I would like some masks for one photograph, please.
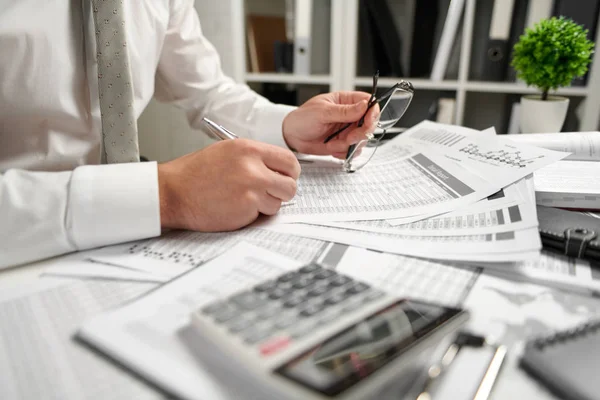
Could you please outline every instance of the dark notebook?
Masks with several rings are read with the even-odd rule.
[[[541,206],[537,205],[537,210],[541,240],[545,249],[561,253],[569,256],[584,259],[596,263],[600,262],[600,219],[587,216],[577,212],[554,208]]]
[[[521,367],[562,398],[572,400],[591,400],[600,398],[600,380],[598,374],[600,370],[600,319],[579,326],[573,329],[556,333],[549,336],[533,340],[527,343],[521,361]]]

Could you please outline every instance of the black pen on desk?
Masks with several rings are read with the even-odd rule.
[[[202,120],[212,128],[212,132],[220,139],[223,140],[236,139],[239,137],[238,136],[224,127],[205,117]]]

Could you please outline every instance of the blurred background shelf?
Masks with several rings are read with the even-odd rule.
[[[540,16],[531,12],[532,4],[545,4],[546,13],[557,15],[572,12],[576,21],[588,27],[590,39],[600,45],[600,31],[597,27],[600,10],[600,0],[218,0],[194,0],[203,31],[219,52],[225,73],[275,102],[299,105],[316,94],[340,90],[357,90],[370,91],[374,69],[382,70],[379,82],[380,89],[388,87],[403,79],[411,81],[416,89],[414,100],[399,125],[409,127],[425,119],[482,129],[493,126],[500,135],[518,127],[518,104],[522,95],[538,93],[536,89],[517,81],[509,62],[511,49],[523,30]],[[211,142],[200,132],[189,132],[183,111],[153,101],[138,123],[158,143],[163,154],[153,158],[160,160],[170,159]],[[600,49],[596,50],[586,78],[574,81],[572,86],[559,89],[555,94],[569,97],[570,103],[563,131],[588,131],[600,129],[600,87]],[[513,4],[512,11],[502,16],[506,32],[506,53],[499,64],[490,63],[486,55],[490,50],[489,34],[492,20],[497,17],[494,4]],[[442,42],[447,44],[448,56],[439,76],[440,69],[434,69]],[[445,25],[450,20],[455,22],[456,30],[450,40],[443,40]],[[457,20],[450,17],[451,1],[462,8]],[[145,149],[145,153],[152,155],[159,150]],[[174,133],[164,136],[165,128]],[[140,147],[149,142],[141,139]],[[594,12],[581,12],[587,7]],[[432,79],[435,70],[438,79]]]
[[[469,91],[480,92],[500,93],[531,94],[538,93],[539,91],[532,87],[528,87],[523,84],[508,82],[494,82],[470,81],[465,83],[465,89]],[[553,93],[562,96],[588,96],[588,87],[566,87],[562,88]]]
[[[378,85],[383,87],[387,86],[391,86],[398,82],[401,79],[410,81],[416,89],[441,90],[457,90],[459,86],[459,82],[455,80],[439,81],[434,81],[427,79],[422,79],[418,78],[414,79],[409,77],[407,78],[400,78],[384,77],[378,79]],[[372,77],[357,77],[354,81],[355,87],[372,87]]]
[[[245,82],[262,82],[279,83],[302,84],[314,84],[318,85],[323,84],[328,86],[331,82],[331,76],[327,75],[302,75],[286,73],[245,73]]]

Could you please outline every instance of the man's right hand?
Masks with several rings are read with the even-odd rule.
[[[245,139],[237,139],[218,142],[203,149],[158,166],[161,224],[163,228],[186,229],[200,231],[226,231],[238,229],[253,222],[260,214],[273,215],[277,213],[283,201],[290,201],[296,193],[296,182],[300,173],[300,165],[291,151],[272,145]]]

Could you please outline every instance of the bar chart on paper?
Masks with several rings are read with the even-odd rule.
[[[397,234],[416,235],[443,236],[489,234],[504,232],[508,229],[522,229],[537,226],[536,218],[530,218],[523,205],[515,204],[488,210],[482,210],[478,212],[460,212],[448,213],[441,216],[422,220],[401,225],[394,225],[386,220],[375,220],[340,222],[323,223],[323,225],[365,231]]]

